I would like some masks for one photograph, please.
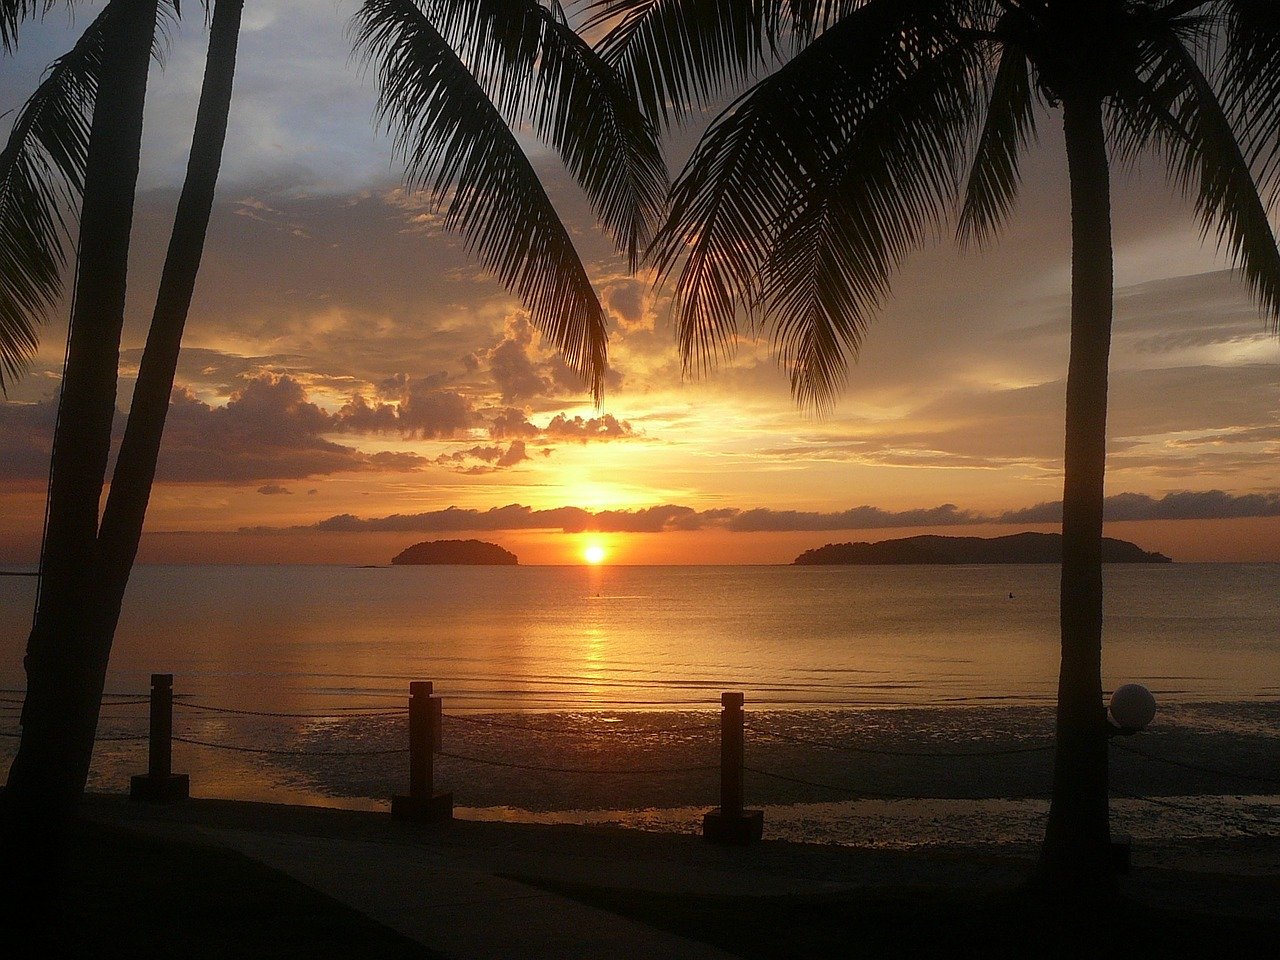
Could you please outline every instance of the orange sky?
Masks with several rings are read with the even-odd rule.
[[[387,517],[433,515],[452,506],[480,511],[512,505],[634,512],[670,504],[694,512],[698,529],[608,535],[612,563],[782,562],[820,543],[928,533],[1001,533],[1052,527],[1031,521],[981,522],[1059,500],[1069,263],[1066,195],[1056,117],[1043,118],[1044,146],[1028,159],[1020,204],[1003,238],[989,250],[961,254],[948,238],[910,258],[866,343],[840,404],[822,420],[795,409],[766,342],[743,338],[732,360],[702,382],[685,382],[666,319],[668,303],[646,276],[630,277],[593,225],[580,195],[544,150],[529,145],[610,313],[612,375],[600,410],[541,341],[516,302],[470,260],[423,199],[401,190],[387,142],[372,133],[373,89],[347,66],[341,16],[308,0],[262,0],[247,20],[224,175],[188,333],[142,557],[155,562],[383,562],[414,540],[471,535],[501,543],[532,563],[577,562],[577,535],[550,529],[437,530],[429,519],[376,533]],[[1200,238],[1194,214],[1150,168],[1116,176],[1117,313],[1113,363],[1108,493],[1145,499],[1116,502],[1116,515],[1170,518],[1112,523],[1107,531],[1184,560],[1280,560],[1280,348],[1223,258]],[[204,34],[197,16],[179,29],[166,67],[153,78],[122,371],[121,407],[126,407],[187,144]],[[0,562],[30,562],[36,555],[65,308],[51,315],[37,362],[0,406]],[[23,49],[0,64],[0,115],[11,109],[70,36],[64,20],[55,18],[25,34]],[[863,507],[880,512],[878,521],[858,527],[772,516],[770,532],[738,532],[714,511],[797,511],[825,516]],[[376,532],[331,533],[322,526],[348,514]],[[973,523],[935,521],[946,504]]]

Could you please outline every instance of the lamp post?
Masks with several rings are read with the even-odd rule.
[[[1157,708],[1154,696],[1146,686],[1130,682],[1119,687],[1113,692],[1108,709],[1107,737],[1136,735],[1146,729],[1155,717]],[[1113,838],[1110,844],[1113,867],[1118,873],[1128,873],[1131,860],[1131,841],[1126,837]]]
[[[1119,687],[1113,692],[1108,711],[1109,728],[1108,732],[1110,736],[1128,736],[1142,732],[1154,719],[1157,709],[1156,701],[1152,693],[1144,686],[1130,682]]]

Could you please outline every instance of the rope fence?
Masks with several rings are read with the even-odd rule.
[[[1234,771],[1228,771],[1213,767],[1167,757],[1163,757],[1149,753],[1139,748],[1130,746],[1117,744],[1116,746],[1123,751],[1143,758],[1150,761],[1161,763],[1193,771],[1226,778],[1275,785],[1280,785],[1280,778],[1270,777]]]
[[[489,766],[539,772],[587,775],[649,775],[705,772],[719,769],[718,765],[700,765],[680,767],[635,768],[600,767],[573,767],[537,765],[468,756],[444,751],[437,751],[437,755],[454,760]]]
[[[452,714],[445,718],[450,721],[543,734],[558,734],[575,735],[582,733],[582,728],[564,726],[534,725],[493,720],[489,718]],[[646,727],[633,733],[646,735],[697,732],[707,732],[718,728],[714,722],[680,726],[658,727]]]
[[[405,754],[411,752],[409,747],[379,749],[306,751],[266,748],[220,743],[175,735],[171,739],[176,742],[208,748],[241,753],[299,757],[342,757],[375,756]]]
[[[363,710],[355,709],[340,713],[307,713],[260,711],[216,706],[175,699],[174,706],[185,709],[233,715],[260,717],[301,719],[346,719],[354,717],[380,717],[403,716],[407,714],[407,709],[391,709]]]
[[[151,695],[116,694],[102,704],[103,708],[148,704],[148,734],[108,733],[96,737],[97,743],[149,743],[147,773],[131,777],[131,798],[156,802],[172,802],[189,796],[189,776],[172,773],[172,743],[239,754],[300,758],[409,757],[410,792],[392,799],[392,813],[396,818],[430,822],[452,817],[453,794],[435,790],[434,757],[469,765],[544,774],[574,775],[597,778],[689,775],[720,771],[720,804],[703,818],[703,835],[714,842],[744,844],[762,837],[763,811],[746,808],[744,775],[855,799],[903,801],[945,798],[837,783],[745,762],[745,733],[764,741],[795,745],[847,755],[898,759],[979,761],[1051,753],[1055,744],[1042,742],[978,749],[913,749],[873,746],[794,734],[746,720],[742,693],[723,693],[719,718],[695,723],[636,727],[625,731],[632,739],[662,735],[719,734],[720,763],[612,766],[525,762],[443,749],[444,723],[545,737],[576,736],[604,729],[594,721],[576,725],[530,722],[462,714],[444,715],[441,698],[434,695],[431,682],[414,681],[406,708],[339,707],[325,713],[256,710],[199,702],[172,693],[172,675],[153,674]],[[189,717],[203,714],[246,718],[349,721],[408,719],[407,745],[368,748],[294,749],[225,742],[172,729],[175,707]],[[1165,756],[1119,741],[1116,750],[1152,762],[1241,783],[1280,785],[1280,778]],[[1223,823],[1244,831],[1280,827],[1280,819],[1227,809],[1217,815]],[[1187,814],[1205,816],[1203,806],[1112,789],[1113,796]],[[1047,790],[1008,793],[994,799],[1015,801],[1047,799]],[[19,711],[23,700],[0,696],[0,710]],[[111,717],[113,724],[143,719],[139,717]],[[17,739],[21,734],[0,730],[0,738]]]
[[[981,751],[913,751],[855,746],[846,744],[837,744],[825,741],[781,733],[747,723],[746,729],[773,739],[853,754],[885,756],[900,758],[938,758],[942,759],[998,757],[1030,753],[1039,753],[1054,750],[1053,744],[1048,744]]]

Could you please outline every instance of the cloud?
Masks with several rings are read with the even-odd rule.
[[[499,390],[504,403],[510,403],[542,396],[551,390],[552,382],[543,366],[533,355],[536,331],[529,319],[522,315],[516,315],[508,320],[505,337],[488,352],[487,358],[493,379]]]
[[[269,496],[278,495],[292,495],[292,491],[287,488],[277,484],[268,484],[258,487],[256,493]]]
[[[744,511],[729,519],[724,525],[729,529],[741,532],[845,530],[961,525],[986,522],[988,518],[971,511],[961,511],[952,503],[932,508],[902,511],[889,511],[869,506],[862,506],[839,512],[810,512],[755,509]]]
[[[605,414],[598,418],[585,419],[579,415],[569,419],[563,414],[556,414],[543,430],[543,435],[549,438],[586,442],[590,440],[606,440],[626,438],[635,436],[635,432],[629,422],[619,420],[611,414]]]
[[[435,463],[469,475],[479,475],[509,468],[530,459],[523,440],[515,440],[504,450],[501,445],[477,446],[436,457]]]
[[[507,408],[495,416],[489,423],[489,433],[494,439],[515,438],[530,438],[539,436],[541,429],[529,421],[523,411],[513,408]]]
[[[597,418],[569,417],[562,413],[556,415],[543,427],[539,427],[528,419],[522,411],[508,407],[495,416],[489,423],[490,434],[494,439],[517,438],[529,439],[539,437],[551,440],[571,441],[583,443],[596,440],[630,439],[640,436],[630,422],[617,419],[613,414],[604,414]]]
[[[1061,502],[1048,502],[1024,509],[993,514],[960,509],[954,504],[898,512],[865,505],[835,512],[812,512],[765,509],[718,508],[700,511],[671,503],[642,509],[592,511],[570,506],[538,510],[517,503],[485,510],[452,507],[435,511],[370,518],[341,514],[299,529],[350,532],[488,532],[530,530],[559,530],[566,533],[590,532],[647,533],[717,529],[748,533],[897,529],[998,524],[1017,525],[1058,523],[1061,519]],[[1172,493],[1158,499],[1140,494],[1121,494],[1107,498],[1105,506],[1107,521],[1249,518],[1280,516],[1280,492],[1236,495],[1214,490]],[[280,528],[254,528],[255,533]]]
[[[356,395],[344,405],[333,418],[334,430],[364,433],[395,433],[427,439],[452,437],[472,426],[477,418],[470,401],[457,390],[444,387],[446,377],[442,375],[424,378],[413,378],[403,373],[379,382],[376,387],[379,400],[372,403],[361,394]]]
[[[1107,497],[1104,503],[1104,519],[1114,522],[1119,521],[1258,518],[1280,516],[1280,493],[1269,493],[1233,495],[1220,490],[1173,492],[1157,499],[1144,494],[1126,493]],[[1054,523],[1062,521],[1062,505],[1060,500],[1000,514],[997,523]]]
[[[559,398],[581,395],[586,388],[582,377],[567,364],[559,353],[543,347],[541,335],[533,325],[526,313],[518,312],[506,317],[502,339],[482,354],[503,403],[508,405],[548,398]],[[621,373],[610,367],[605,376],[606,390],[618,390],[622,382]]]
[[[157,476],[165,481],[237,483],[292,480],[343,472],[401,471],[420,468],[426,461],[418,455],[388,452],[370,454],[323,438],[334,429],[334,417],[307,399],[303,386],[291,376],[264,373],[246,380],[225,406],[209,406],[185,388],[177,388],[172,396]]]
[[[656,271],[646,270],[635,276],[614,276],[602,278],[599,282],[601,302],[616,326],[625,333],[648,332],[654,330],[657,314],[654,287],[657,281]]]

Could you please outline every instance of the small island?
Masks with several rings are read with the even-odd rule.
[[[516,555],[495,544],[472,539],[468,540],[441,540],[420,542],[406,549],[390,560],[393,565],[518,565],[519,561]]]
[[[926,535],[875,542],[829,544],[803,553],[792,562],[798,565],[828,565],[847,564],[870,565],[906,564],[1056,564],[1062,561],[1062,534],[1026,532],[997,538],[961,537]],[[1159,553],[1145,551],[1131,542],[1105,537],[1102,542],[1102,562],[1107,563],[1171,563],[1172,559]]]

